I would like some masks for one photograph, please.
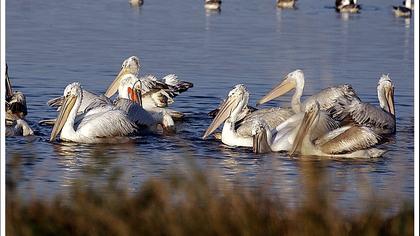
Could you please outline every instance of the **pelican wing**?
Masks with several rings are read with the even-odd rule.
[[[151,126],[156,124],[157,123],[150,113],[145,110],[138,104],[128,99],[124,99],[120,98],[119,99],[115,101],[115,106],[116,108],[126,112],[129,119],[134,122],[138,125],[142,125]]]
[[[105,112],[101,112],[95,113],[91,115],[86,116],[81,120],[79,125],[76,127],[78,132],[83,135],[86,134],[86,136],[99,138],[108,137],[126,136],[134,133],[137,131],[137,127],[135,123],[130,121],[125,112],[121,110],[116,109],[112,109]]]
[[[311,134],[311,140],[314,140],[318,138],[323,136],[331,131],[335,130],[335,129],[339,128],[339,123],[329,116],[326,112],[322,111],[320,111],[318,122],[316,126],[314,128]]]
[[[163,89],[167,89],[169,88],[168,85],[163,82],[159,81],[155,76],[151,75],[145,75],[147,76],[140,77],[139,80],[141,81],[142,87],[142,93],[146,94],[146,93],[159,91],[159,90]]]
[[[321,150],[325,153],[332,154],[338,154],[347,153],[370,148],[375,145],[379,143],[381,137],[373,132],[372,130],[366,127],[354,126],[347,128],[343,128],[338,131],[334,131],[334,134],[328,134],[329,137],[324,139],[319,146]]]
[[[366,126],[371,128],[375,131],[379,133],[391,133],[395,131],[395,118],[389,113],[385,111],[380,108],[367,103],[358,102],[354,102],[341,112],[340,118],[348,123],[354,123],[360,125]]]
[[[98,97],[96,94],[87,90],[82,89],[82,93],[83,97],[82,102],[78,110],[78,113],[83,112],[85,112],[86,108],[90,106],[91,103],[95,101]],[[48,106],[55,107],[56,107],[58,111],[59,111],[63,103],[65,97],[61,96],[59,97],[58,97],[51,99],[47,102]]]
[[[311,105],[312,102],[317,101],[319,104],[321,110],[328,110],[335,106],[338,101],[347,104],[354,100],[360,100],[351,85],[346,84],[333,87],[329,87],[322,90],[318,93],[311,96],[306,99],[303,104],[304,110],[305,110],[307,106]]]
[[[270,129],[274,129],[275,128],[289,118],[294,115],[294,114],[291,108],[269,108],[257,110],[253,112],[246,116],[241,122],[237,124],[237,133],[242,136],[251,136],[252,126],[254,120],[259,119],[263,120],[267,124]]]
[[[189,88],[193,87],[193,84],[189,82],[179,80],[177,76],[174,74],[169,74],[162,78],[162,81],[169,86],[170,90],[175,94],[178,95],[183,92],[187,91]]]

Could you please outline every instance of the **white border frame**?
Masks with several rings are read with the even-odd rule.
[[[414,220],[415,228],[415,235],[419,235],[419,157],[419,91],[419,61],[419,7],[419,3],[415,2],[414,19],[414,69],[414,112],[415,126],[414,137],[415,141],[414,160],[414,175],[415,179],[414,186],[414,206],[415,216]],[[1,13],[0,17],[1,27],[1,49],[0,47],[1,61],[1,92],[1,122],[0,120],[1,128],[1,141],[0,170],[1,190],[0,188],[1,198],[0,206],[1,214],[0,213],[1,224],[0,235],[6,235],[5,228],[5,160],[6,162],[5,153],[5,124],[4,115],[5,107],[4,98],[5,86],[4,88],[3,78],[5,66],[5,39],[6,41],[5,33],[6,19],[5,14],[6,0],[1,0],[0,3]]]
[[[4,100],[5,98],[4,94],[5,90],[5,85],[3,75],[4,77],[5,63],[5,21],[6,17],[5,16],[5,5],[6,7],[5,0],[0,0],[1,4],[0,9],[1,7],[1,21],[0,19],[1,25],[1,46],[0,50],[1,58],[1,70],[0,68],[1,74],[1,100],[0,98],[1,104],[1,122],[0,120],[1,128],[1,136],[0,141],[1,139],[0,149],[1,147],[0,163],[1,169],[0,176],[1,184],[0,182],[1,188],[0,192],[1,194],[1,205],[0,203],[1,215],[0,213],[1,224],[0,235],[6,235],[5,228],[5,164],[6,160],[5,153],[5,118],[4,120],[5,102]]]

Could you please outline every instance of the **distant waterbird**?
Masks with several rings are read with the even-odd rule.
[[[277,0],[277,7],[280,8],[294,8],[297,0]]]
[[[205,2],[204,6],[206,10],[220,10],[221,8],[222,1],[220,0],[205,0]]]
[[[337,12],[344,13],[357,13],[360,11],[361,7],[358,3],[357,5],[357,0],[336,0],[335,4],[335,8]]]
[[[407,0],[405,1],[404,1],[402,6],[393,6],[393,11],[396,16],[401,17],[411,17],[413,8],[412,5],[411,0]]]
[[[142,0],[129,0],[129,4],[132,6],[142,6],[144,3],[144,1]]]

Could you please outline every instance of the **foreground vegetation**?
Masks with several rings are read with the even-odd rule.
[[[7,197],[6,222],[6,235],[175,235],[414,235],[414,211],[412,206],[402,207],[400,211],[394,214],[385,214],[373,204],[361,212],[350,216],[333,207],[333,205],[322,192],[315,192],[306,198],[300,206],[291,208],[285,207],[280,200],[269,196],[264,189],[250,190],[214,182],[210,175],[196,170],[187,175],[176,174],[160,179],[149,179],[137,193],[129,193],[124,185],[115,180],[110,180],[108,184],[99,188],[86,185],[75,185],[68,197],[57,196],[51,200],[22,200],[15,192],[9,180]]]

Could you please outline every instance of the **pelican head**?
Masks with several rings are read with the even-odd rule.
[[[412,9],[412,7],[411,0],[406,0],[403,2],[405,7],[411,9]]]
[[[395,116],[394,95],[394,87],[393,83],[388,74],[383,74],[380,79],[378,83],[377,89],[378,97],[380,104],[381,108],[382,108],[390,113],[394,116]]]
[[[75,82],[68,85],[65,89],[63,94],[64,98],[63,104],[59,114],[53,127],[52,132],[50,137],[50,141],[53,141],[60,132],[62,129],[75,105],[78,98],[82,100],[82,89],[79,83]]]
[[[6,62],[5,74],[6,86],[6,100],[8,100],[13,96],[13,92],[10,80],[8,74],[8,66]]]
[[[203,139],[213,133],[225,120],[230,119],[232,123],[236,122],[238,115],[242,110],[248,103],[249,93],[246,88],[243,84],[238,84],[229,92],[228,97],[219,107],[219,111],[208,128],[203,136]]]
[[[131,74],[126,74],[122,76],[119,87],[118,88],[119,97],[122,98],[131,100],[137,103],[141,106],[142,104],[142,95],[141,88],[142,90],[142,85],[140,81],[135,75]]]
[[[319,118],[320,106],[318,102],[319,101],[314,100],[314,101],[310,103],[306,106],[305,113],[293,143],[292,149],[290,150],[289,154],[292,155],[296,154],[301,148],[302,146],[302,142],[309,132],[310,133],[316,124]]]
[[[257,105],[263,104],[276,98],[283,95],[291,90],[295,88],[298,89],[303,90],[304,84],[304,74],[302,70],[299,69],[292,72],[291,72],[285,76],[282,82],[275,87],[261,99],[257,102]]]
[[[268,142],[267,130],[269,130],[269,127],[265,121],[260,119],[255,119],[257,120],[253,121],[251,133],[253,138],[253,152],[256,153],[267,153],[272,151]]]
[[[123,75],[128,74],[133,74],[137,76],[141,67],[140,63],[139,58],[135,56],[130,56],[132,57],[127,58],[122,64],[120,72],[118,74],[112,83],[108,88],[105,94],[106,97],[110,97],[116,93],[117,91]]]

